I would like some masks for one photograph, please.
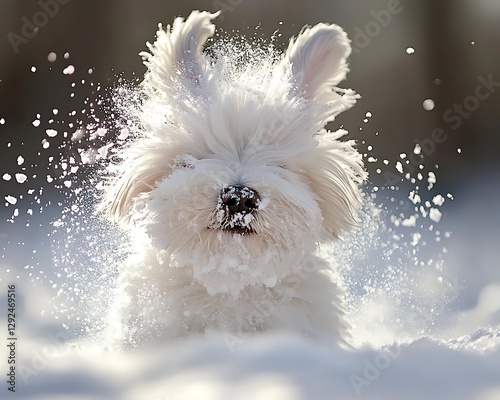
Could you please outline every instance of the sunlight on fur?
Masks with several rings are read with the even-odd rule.
[[[108,167],[101,209],[132,237],[133,253],[122,267],[109,316],[108,337],[111,345],[135,347],[159,340],[169,340],[189,334],[216,330],[235,333],[290,329],[312,334],[318,331],[332,335],[341,341],[347,337],[347,327],[343,319],[342,284],[336,274],[334,260],[320,258],[317,251],[320,244],[330,242],[355,225],[357,212],[361,202],[360,187],[366,176],[361,159],[352,141],[343,141],[346,131],[327,132],[324,125],[354,105],[358,97],[352,90],[335,87],[346,77],[350,43],[342,28],[326,23],[304,28],[290,43],[284,54],[244,46],[237,52],[226,42],[212,43],[210,55],[203,52],[203,46],[216,30],[211,21],[219,15],[194,10],[187,19],[179,18],[164,29],[160,24],[154,44],[148,44],[149,51],[141,54],[148,69],[134,99],[123,107],[127,116],[136,122],[136,129]],[[256,306],[266,311],[254,319]]]

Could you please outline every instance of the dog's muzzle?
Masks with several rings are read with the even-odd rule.
[[[260,204],[260,195],[254,190],[245,186],[228,186],[222,190],[219,196],[217,205],[216,214],[217,225],[223,230],[229,231],[233,233],[244,234],[254,233],[252,226],[252,222],[255,218],[255,214]]]

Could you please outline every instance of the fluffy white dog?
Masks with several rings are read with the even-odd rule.
[[[327,24],[305,27],[297,38],[291,40],[285,54],[278,57],[265,51],[228,54],[228,44],[212,44],[210,56],[201,50],[216,28],[211,22],[218,14],[195,11],[186,19],[178,18],[164,30],[160,24],[156,40],[142,56],[148,69],[140,88],[142,102],[135,108],[140,124],[130,141],[118,152],[119,160],[113,163],[102,206],[111,217],[131,233],[132,254],[122,268],[110,312],[110,334],[115,341],[130,347],[214,329],[236,335],[275,329],[294,329],[306,332],[323,331],[341,339],[347,331],[343,317],[342,292],[332,261],[320,257],[318,251],[321,244],[329,243],[355,224],[355,216],[361,200],[359,187],[365,176],[361,158],[351,141],[339,141],[346,131],[328,132],[323,126],[341,112],[353,106],[357,98],[355,92],[335,87],[348,72],[346,60],[350,52],[350,42],[341,27]]]

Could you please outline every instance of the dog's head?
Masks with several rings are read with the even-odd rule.
[[[148,46],[151,53],[142,53],[148,69],[141,87],[144,98],[139,109],[141,129],[119,154],[121,159],[107,188],[103,204],[109,215],[116,220],[143,225],[154,246],[166,254],[171,265],[192,267],[194,275],[212,292],[237,291],[247,284],[262,283],[270,286],[289,273],[306,254],[313,252],[318,242],[328,241],[354,224],[356,210],[360,202],[359,184],[365,177],[360,157],[350,141],[339,141],[346,131],[327,132],[323,126],[355,103],[357,97],[352,91],[335,88],[348,72],[346,58],[350,52],[349,40],[339,26],[323,24],[305,28],[296,39],[291,41],[284,55],[279,59],[270,55],[262,58],[221,53],[214,44],[215,58],[202,54],[202,47],[215,30],[211,21],[217,14],[195,11],[185,20],[178,18],[164,31],[160,24],[155,44]],[[233,280],[221,279],[221,274],[233,276]]]

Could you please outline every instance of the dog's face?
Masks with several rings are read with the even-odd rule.
[[[194,278],[203,283],[210,293],[237,292],[247,284],[263,284],[271,286],[294,270],[303,258],[314,251],[318,243],[329,240],[354,224],[354,215],[360,200],[358,184],[364,177],[360,156],[350,143],[337,140],[346,132],[329,133],[322,128],[337,115],[354,104],[356,94],[332,88],[344,78],[347,71],[346,58],[350,51],[349,40],[338,26],[321,24],[304,30],[290,45],[281,60],[248,60],[248,65],[236,64],[231,56],[223,54],[211,60],[201,53],[202,46],[215,30],[211,20],[216,16],[205,12],[193,12],[186,22],[179,18],[165,31],[160,27],[155,44],[149,46],[151,53],[143,53],[148,70],[141,88],[145,98],[139,110],[141,130],[120,154],[122,160],[117,166],[118,174],[112,178],[103,203],[110,215],[120,221],[134,221],[130,226],[142,225],[156,250],[165,256],[171,266],[192,268]]]

